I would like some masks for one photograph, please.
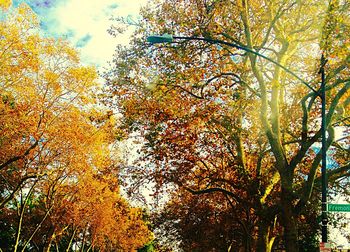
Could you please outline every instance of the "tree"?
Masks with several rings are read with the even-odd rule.
[[[170,201],[162,211],[154,216],[156,235],[163,237],[167,237],[167,243],[172,244],[178,244],[185,251],[251,251],[256,233],[255,226],[257,225],[256,221],[258,220],[250,208],[242,209],[243,205],[230,205],[224,195],[218,194],[207,194],[201,197],[193,195],[187,191],[176,191],[172,196]]]
[[[117,151],[111,148],[116,132],[116,120],[113,113],[100,105],[95,94],[100,92],[96,70],[91,66],[82,66],[77,52],[64,40],[41,37],[39,31],[39,20],[27,5],[23,4],[16,8],[9,7],[6,2],[1,6],[4,11],[0,24],[0,133],[0,248],[4,251],[50,251],[55,249],[68,251],[75,247],[85,251],[96,249],[103,251],[134,251],[148,242],[152,235],[143,220],[141,209],[130,206],[120,195],[118,174],[119,158],[111,156]]]
[[[349,5],[341,1],[246,1],[233,1],[169,0],[155,3],[142,11],[142,18],[129,48],[119,48],[115,61],[115,66],[106,78],[112,94],[118,97],[116,104],[124,116],[124,123],[126,132],[139,132],[144,140],[141,162],[130,171],[146,180],[153,180],[159,189],[171,185],[172,190],[186,190],[199,197],[205,197],[207,193],[223,194],[227,200],[241,206],[249,206],[258,218],[255,249],[259,251],[270,251],[279,233],[283,234],[282,241],[287,251],[298,251],[298,226],[310,201],[317,197],[320,180],[320,106],[321,102],[318,94],[320,79],[319,73],[321,51],[326,57],[327,123],[327,143],[328,155],[337,160],[335,168],[328,170],[329,184],[335,183],[341,178],[348,177],[350,168],[348,160],[349,130],[349,68]],[[224,44],[203,42],[195,39],[177,40],[172,44],[150,45],[145,42],[146,35],[166,33],[192,38],[198,37],[213,41],[225,41],[249,48],[250,52],[231,47]],[[288,68],[300,78],[296,78],[259,54],[263,55]],[[343,132],[344,137],[340,139],[335,137],[335,132]],[[305,80],[316,93],[301,83],[301,79]]]

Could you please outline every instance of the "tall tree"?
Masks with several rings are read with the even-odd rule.
[[[54,249],[69,251],[73,246],[85,251],[91,249],[122,251],[133,251],[147,243],[151,238],[151,234],[143,220],[141,210],[130,206],[126,200],[121,197],[119,189],[118,168],[120,163],[117,157],[112,158],[112,150],[110,146],[114,141],[116,119],[111,112],[100,106],[94,94],[99,92],[96,69],[90,66],[81,66],[78,53],[63,40],[40,37],[38,19],[29,7],[23,4],[16,8],[9,7],[9,3],[1,1],[1,6],[4,11],[0,23],[0,200],[0,248],[4,251],[50,251]]]
[[[163,237],[168,244],[175,244],[185,251],[251,251],[253,247],[254,238],[257,234],[255,229],[258,219],[248,206],[244,210],[242,205],[231,205],[224,195],[220,194],[208,194],[198,197],[184,190],[177,190],[171,195],[171,199],[163,210],[154,215],[153,221],[157,236]]]
[[[256,223],[257,235],[255,249],[259,251],[270,251],[278,233],[283,233],[283,243],[287,251],[298,251],[298,222],[306,216],[304,212],[312,198],[318,196],[321,154],[319,150],[321,139],[321,101],[319,97],[320,78],[319,73],[321,52],[329,59],[325,67],[326,74],[327,107],[326,120],[328,156],[336,160],[336,166],[327,172],[330,184],[349,175],[349,86],[349,5],[343,1],[289,1],[241,0],[237,1],[177,0],[153,1],[148,8],[143,9],[137,30],[129,48],[118,48],[113,69],[106,78],[110,85],[110,92],[119,98],[110,102],[116,102],[124,116],[125,129],[129,132],[139,132],[144,139],[140,163],[130,171],[144,180],[153,180],[159,188],[180,188],[198,196],[210,193],[222,194],[226,197],[214,197],[221,202],[224,198],[233,205],[249,207],[259,219]],[[152,45],[145,43],[146,36],[166,33],[189,38],[166,44]],[[219,39],[248,49],[244,50],[218,42]],[[337,132],[342,132],[342,139],[335,136]],[[205,38],[205,42],[194,38]],[[285,72],[281,65],[290,70]],[[121,27],[115,27],[112,34]]]

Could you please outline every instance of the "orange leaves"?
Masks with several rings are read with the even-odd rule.
[[[69,201],[61,207],[66,208],[66,212],[70,217],[69,221],[77,228],[83,230],[88,228],[91,236],[91,242],[94,246],[102,250],[109,250],[112,248],[119,248],[125,251],[132,251],[140,247],[144,244],[151,238],[151,234],[145,225],[142,220],[142,216],[139,209],[129,207],[127,203],[119,194],[118,190],[113,190],[109,183],[109,179],[105,180],[98,177],[97,174],[86,173],[80,177],[80,182],[76,187],[76,189],[66,196]]]
[[[142,176],[147,181],[152,179],[157,185],[157,190],[168,185],[188,189],[195,194],[206,193],[219,192],[227,196],[227,203],[232,205],[232,210],[245,209],[238,216],[246,214],[248,220],[256,217],[261,222],[267,221],[265,227],[249,223],[256,230],[260,229],[261,240],[266,239],[266,231],[271,229],[271,244],[284,221],[280,210],[294,211],[295,217],[311,198],[313,185],[320,156],[312,150],[320,141],[320,96],[299,82],[303,79],[318,91],[320,82],[319,67],[320,46],[331,57],[326,65],[326,77],[328,138],[332,151],[327,155],[337,157],[336,152],[341,156],[336,159],[344,164],[348,155],[344,151],[343,142],[332,144],[332,128],[342,126],[348,134],[349,100],[349,5],[342,1],[330,1],[329,8],[336,8],[335,12],[326,14],[327,1],[229,1],[165,0],[144,11],[139,27],[135,34],[135,39],[128,49],[119,49],[115,59],[115,67],[108,78],[113,104],[120,105],[125,131],[141,135],[144,142],[135,177]],[[172,43],[150,45],[138,37],[166,33],[181,37]],[[323,31],[329,33],[326,39],[320,43],[324,15],[328,15],[329,27]],[[213,199],[213,204],[205,207],[210,208],[223,203],[217,199]],[[297,202],[300,209],[286,209]],[[292,199],[279,200],[290,195]],[[177,203],[171,211],[176,212]],[[239,51],[235,45],[243,46]],[[188,204],[192,203],[197,199],[192,199]]]
[[[35,204],[21,206],[29,210],[23,212],[24,226],[17,229],[29,230],[20,237],[20,243],[30,243],[32,238],[42,244],[34,246],[49,246],[54,239],[58,246],[65,246],[65,239],[75,239],[76,244],[87,244],[104,251],[112,251],[116,249],[131,251],[140,247],[150,239],[150,233],[137,209],[131,208],[119,193],[118,172],[118,158],[112,156],[112,146],[117,123],[112,111],[106,109],[97,104],[96,93],[100,93],[100,88],[97,84],[97,74],[94,66],[81,66],[78,52],[65,41],[59,39],[43,38],[38,34],[36,18],[28,6],[23,5],[7,14],[0,22],[0,165],[0,197],[1,207],[12,211],[21,191],[26,192],[29,186],[33,186]],[[30,231],[37,227],[38,233],[31,236]],[[17,220],[7,225],[17,226]]]

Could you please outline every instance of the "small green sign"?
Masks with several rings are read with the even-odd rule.
[[[337,212],[350,212],[350,204],[328,204],[328,211]]]

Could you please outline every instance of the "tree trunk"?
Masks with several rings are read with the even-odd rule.
[[[258,238],[256,250],[258,252],[271,252],[273,243],[274,243],[275,237],[271,237],[271,226],[267,223],[262,220],[260,220],[258,227]]]
[[[289,190],[285,190],[282,188],[281,202],[282,204],[282,217],[284,229],[284,233],[285,245],[286,252],[297,252],[299,251],[298,240],[298,233],[297,226],[296,217],[293,212],[293,207],[291,194]]]
[[[55,232],[55,227],[53,226],[52,225],[48,233],[48,237],[43,250],[45,252],[50,252],[50,250],[54,236]]]

